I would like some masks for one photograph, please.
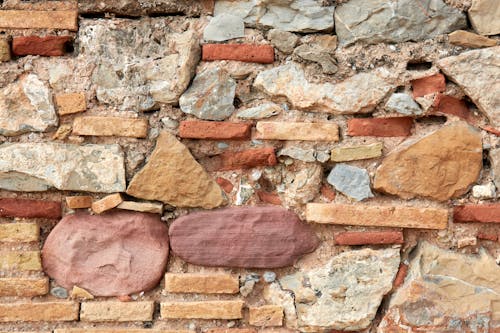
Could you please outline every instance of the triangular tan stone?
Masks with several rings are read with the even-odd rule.
[[[188,149],[173,136],[167,132],[161,132],[157,140],[156,146],[147,164],[134,176],[127,189],[126,193],[135,197],[150,200],[158,200],[179,207],[192,207],[213,208],[221,205],[224,201],[220,187],[216,183],[197,162],[193,157]]]
[[[377,170],[374,181],[374,188],[379,191],[399,196],[406,199],[418,196],[431,198],[442,201],[462,195],[467,192],[470,185],[477,181],[482,167],[482,149],[481,136],[475,129],[464,122],[457,122],[446,126],[415,142],[387,156]]]

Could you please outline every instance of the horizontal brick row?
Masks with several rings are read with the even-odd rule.
[[[102,301],[98,302],[85,302],[81,304],[80,321],[99,322],[116,321],[120,322],[129,321],[151,321],[153,318],[154,306],[154,302],[150,301],[131,302],[109,301]]]
[[[330,141],[335,142],[339,140],[339,134],[338,125],[334,123],[317,123],[295,122],[266,122],[262,121],[257,123],[256,128],[256,139],[277,140],[296,140],[319,141]]]
[[[275,153],[274,148],[270,147],[262,148],[250,149],[234,152],[225,152],[212,158],[209,162],[207,169],[210,171],[219,171],[243,169],[251,168],[261,166],[273,166],[277,164],[277,159]]]
[[[223,60],[232,60],[246,62],[250,62],[268,64],[274,62],[274,48],[270,45],[237,44],[206,44],[202,46],[202,60],[206,61]]]
[[[404,243],[403,233],[399,231],[365,231],[361,232],[346,232],[338,233],[334,235],[334,240],[337,245],[370,245],[393,244],[400,244]]]
[[[205,301],[201,302],[165,302],[161,303],[161,318],[164,319],[240,319],[244,317],[242,313],[244,302],[242,301]]]
[[[79,303],[75,302],[63,301],[65,302],[41,302],[37,303],[33,302],[16,303],[6,304],[0,304],[0,322],[10,322],[23,321],[27,322],[42,321],[52,322],[53,321],[71,321],[78,320],[79,310]]]
[[[10,223],[6,224],[0,224],[0,242],[33,242],[38,241],[40,232],[38,225],[34,223]]]
[[[49,289],[49,280],[46,276],[41,278],[0,278],[0,296],[17,296],[26,297],[39,296],[47,294]]]
[[[350,136],[363,136],[386,137],[403,137],[410,136],[413,125],[413,118],[409,117],[389,117],[387,118],[356,118],[348,120],[348,127],[347,134]]]
[[[184,330],[154,329],[145,329],[123,328],[97,328],[93,329],[85,328],[84,329],[78,328],[73,328],[69,329],[55,329],[53,333],[195,333],[195,331]]]
[[[453,218],[455,222],[471,222],[494,223],[500,223],[500,204],[496,203],[495,204],[469,205],[463,205],[454,207]]]
[[[73,126],[73,134],[87,136],[118,136],[125,137],[144,138],[147,136],[148,128],[148,120],[145,118],[135,118],[113,117],[89,116],[84,117],[78,117],[74,119]]]
[[[37,200],[12,198],[0,198],[0,217],[8,217],[31,218],[36,218],[59,219],[62,215],[61,203],[56,201]]]
[[[211,121],[181,121],[179,128],[179,135],[181,138],[196,139],[219,140],[231,139],[235,140],[242,139],[250,139],[252,124],[246,123],[219,122]]]

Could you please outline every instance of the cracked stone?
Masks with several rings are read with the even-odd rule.
[[[301,171],[285,170],[285,190],[284,197],[287,204],[291,206],[303,205],[312,200],[319,192],[322,180],[323,170],[320,164],[314,163],[302,163],[302,166],[296,169]]]
[[[327,178],[328,183],[332,185],[339,191],[349,197],[357,201],[361,201],[365,199],[373,197],[370,187],[370,180],[367,170],[346,164],[336,164],[334,168],[331,171]]]
[[[228,13],[223,13],[219,15],[212,18],[209,23],[205,28],[203,36],[203,39],[207,41],[224,41],[236,38],[244,37],[244,24],[243,20],[239,17]]]
[[[409,94],[403,93],[393,93],[385,105],[385,109],[389,111],[396,112],[406,115],[421,115],[423,112],[420,107]]]
[[[293,33],[277,29],[271,29],[268,33],[267,37],[271,44],[279,50],[284,53],[289,54],[293,52],[295,47],[299,40],[299,37]]]

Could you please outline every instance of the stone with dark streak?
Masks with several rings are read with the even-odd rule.
[[[192,264],[208,266],[255,268],[275,268],[293,265],[302,255],[314,251],[319,243],[313,231],[292,212],[279,207],[263,206],[252,206],[222,209],[210,212],[206,211],[196,212],[180,217],[173,222],[169,230],[172,251],[182,259]]]

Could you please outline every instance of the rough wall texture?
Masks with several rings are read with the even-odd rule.
[[[497,0],[125,0],[39,1],[3,0],[0,9],[0,332],[154,332],[366,332],[500,332],[500,155],[500,7]]]

